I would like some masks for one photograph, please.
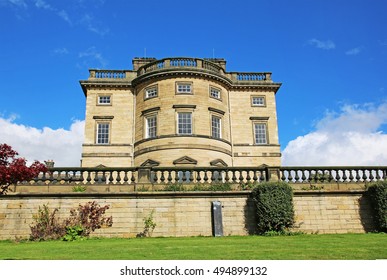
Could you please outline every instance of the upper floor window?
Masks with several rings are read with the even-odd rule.
[[[110,125],[111,124],[106,122],[102,122],[97,124],[97,132],[96,143],[99,144],[109,144]]]
[[[180,82],[176,83],[176,93],[181,94],[192,94],[193,92],[192,83],[186,82]]]
[[[98,96],[98,105],[110,105],[111,103],[111,96],[107,95],[108,96]]]
[[[211,136],[214,138],[221,138],[221,118],[216,116],[212,115],[211,120]]]
[[[147,138],[153,138],[157,136],[157,115],[153,115],[145,118],[145,124],[146,128],[145,133],[146,131],[145,136]]]
[[[215,87],[210,87],[210,97],[217,99],[221,99],[221,93],[220,89],[214,88]]]
[[[254,106],[266,106],[265,101],[265,97],[263,96],[252,96],[251,99],[251,105]]]
[[[190,112],[178,112],[177,129],[177,133],[180,134],[185,134],[187,135],[192,134],[192,113]]]
[[[151,87],[150,87],[146,89],[145,90],[145,99],[154,98],[152,97],[157,97],[158,95],[158,90],[157,86],[153,86]]]
[[[268,143],[267,138],[267,128],[266,123],[254,123],[254,138],[255,144],[259,145],[260,144],[266,144]]]

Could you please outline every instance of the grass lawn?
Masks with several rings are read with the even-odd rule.
[[[102,239],[91,239],[80,241],[67,242],[63,241],[25,242],[0,241],[0,259],[8,259],[63,260],[188,260],[244,260],[342,260],[360,260],[387,259],[387,234],[349,234],[325,235],[314,235],[278,236],[269,237],[259,236],[205,237],[163,238]]]

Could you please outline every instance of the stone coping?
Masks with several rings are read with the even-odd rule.
[[[133,192],[61,192],[37,192],[33,193],[21,192],[8,193],[7,195],[0,196],[0,199],[17,198],[22,198],[26,197],[30,198],[45,197],[116,197],[141,198],[151,198],[160,197],[165,198],[167,197],[172,198],[195,197],[222,197],[239,196],[246,197],[250,196],[251,192],[250,190],[246,190],[242,191],[155,191]],[[360,195],[365,193],[365,190],[328,190],[330,191],[322,190],[305,190],[303,191],[293,191],[294,196],[305,196],[328,195]]]

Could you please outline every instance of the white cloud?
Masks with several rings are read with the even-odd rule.
[[[357,55],[362,51],[362,47],[358,47],[351,49],[344,53],[347,55]]]
[[[38,9],[42,9],[53,12],[54,13],[65,21],[72,25],[72,22],[69,17],[67,12],[64,10],[60,10],[53,6],[52,6],[44,1],[45,0],[33,0],[35,1],[35,5]]]
[[[28,6],[24,0],[7,0],[9,1],[5,1],[5,3],[7,2],[13,5],[21,8],[25,8],[25,10]]]
[[[98,52],[95,46],[91,47],[85,51],[79,53],[79,58],[87,59],[87,60],[91,58],[91,60],[97,61],[100,65],[100,66],[104,68],[108,63],[107,61],[102,55],[99,51]],[[92,61],[86,61],[86,64],[90,66],[91,62]]]
[[[94,17],[89,14],[85,14],[82,18],[80,22],[87,27],[88,30],[102,36],[107,35],[105,34],[109,33],[109,28],[105,27],[97,27],[95,22]]]
[[[355,165],[387,165],[387,133],[378,130],[387,123],[387,101],[377,106],[370,104],[366,104],[362,106],[352,105],[347,105],[342,107],[340,113],[327,113],[325,117],[319,121],[316,126],[316,130],[306,135],[297,137],[295,140],[290,141],[283,151],[282,164],[288,166],[309,166],[313,165],[318,166]]]
[[[72,22],[69,17],[66,11],[64,10],[59,10],[61,11],[57,11],[57,15],[67,22],[71,25],[72,25]]]
[[[327,50],[335,49],[335,47],[336,47],[334,42],[330,40],[324,41],[323,41],[313,38],[308,41],[309,45],[311,45],[315,47],[320,49]]]
[[[39,8],[45,9],[52,10],[51,6],[44,1],[42,0],[35,0],[35,5],[38,9]]]
[[[69,50],[68,52],[67,48],[63,47],[62,48],[58,48],[53,50],[52,53],[52,54],[59,55],[64,55],[69,54]]]
[[[68,130],[60,128],[61,129],[53,129],[46,127],[42,129],[39,129],[15,123],[15,117],[5,118],[0,117],[0,143],[6,143],[11,146],[20,154],[18,155],[25,158],[30,162],[37,160],[42,162],[45,160],[51,159],[55,161],[55,166],[60,167],[76,167],[80,166],[81,150],[84,132],[84,121],[75,120]]]

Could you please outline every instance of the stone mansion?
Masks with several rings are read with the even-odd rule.
[[[225,59],[171,58],[158,59],[152,58],[133,58],[133,70],[101,70],[89,69],[90,75],[88,79],[79,81],[86,97],[86,114],[85,137],[82,149],[82,167],[94,167],[98,166],[115,167],[160,166],[196,166],[201,167],[212,166],[227,167],[258,166],[262,165],[279,166],[281,157],[278,135],[275,95],[281,85],[272,81],[270,72],[227,72]]]

